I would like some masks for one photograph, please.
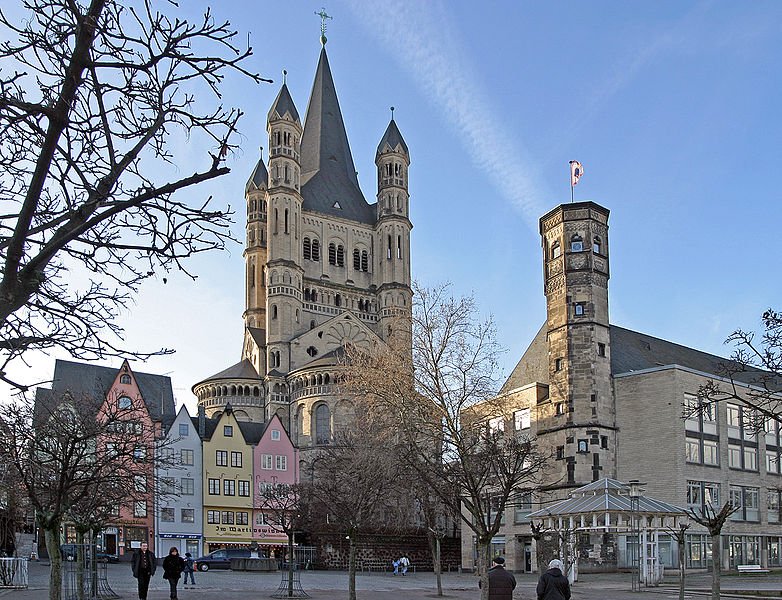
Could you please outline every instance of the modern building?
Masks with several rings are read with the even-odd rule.
[[[260,158],[245,187],[247,218],[244,258],[246,266],[244,338],[240,362],[194,385],[193,391],[208,417],[218,417],[230,402],[237,421],[263,423],[277,415],[296,446],[304,451],[330,442],[335,431],[350,422],[356,406],[341,394],[336,386],[345,344],[364,348],[388,339],[394,332],[395,320],[411,308],[409,191],[408,186],[409,151],[393,117],[388,124],[375,153],[377,188],[375,200],[369,204],[360,188],[323,39],[321,51],[304,122],[284,82],[267,117],[269,163]]]
[[[165,556],[171,547],[176,546],[182,556],[189,551],[193,557],[201,556],[203,548],[202,542],[203,522],[203,483],[202,446],[198,428],[198,420],[191,418],[185,406],[181,406],[173,422],[164,427],[164,435],[159,444],[155,464],[157,485],[155,518],[157,535],[154,550],[157,556]]]
[[[500,391],[508,411],[487,424],[515,435],[528,435],[553,456],[540,487],[521,490],[506,511],[504,528],[494,541],[495,551],[505,553],[510,570],[527,571],[535,568],[535,546],[527,515],[567,496],[570,491],[603,478],[642,481],[645,494],[676,506],[701,510],[708,504],[719,508],[727,499],[739,508],[724,529],[721,562],[726,568],[742,564],[781,565],[782,526],[780,522],[780,431],[776,423],[767,423],[765,435],[753,436],[749,426],[754,417],[738,404],[723,403],[707,408],[691,419],[682,418],[687,408],[697,404],[698,389],[708,382],[731,385],[720,377],[726,359],[609,323],[610,246],[608,236],[608,210],[592,201],[559,205],[540,219],[547,315],[544,323]],[[631,538],[583,532],[577,540],[581,569],[608,569],[621,567]],[[706,567],[711,561],[707,531],[693,523],[687,538],[685,563],[691,567]],[[661,536],[659,561],[668,566],[677,565],[676,546],[669,536]],[[474,538],[463,526],[462,566],[474,566]],[[750,371],[734,376],[739,394],[747,394],[762,374]]]

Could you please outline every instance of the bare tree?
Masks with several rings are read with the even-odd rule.
[[[685,556],[687,531],[690,527],[690,523],[679,523],[678,528],[669,527],[667,531],[677,543],[678,559],[679,581],[679,600],[685,600],[685,587],[686,565]]]
[[[228,22],[215,21],[209,8],[196,23],[157,11],[152,0],[88,0],[23,0],[23,19],[0,12],[0,91],[0,201],[5,206],[0,217],[0,379],[23,391],[29,386],[6,375],[8,366],[30,350],[64,349],[77,359],[123,355],[144,357],[151,353],[124,351],[116,345],[123,332],[114,321],[145,279],[174,268],[185,271],[184,259],[199,252],[223,248],[230,239],[230,207],[212,207],[211,199],[181,198],[181,192],[230,172],[224,161],[233,148],[240,110],[222,107],[220,89],[224,76],[234,73],[257,82],[264,80],[243,67],[252,50],[242,45]],[[202,162],[192,174],[181,174],[170,143],[185,140],[202,148]],[[82,279],[70,276],[78,267],[86,274]]]
[[[302,518],[303,490],[301,484],[283,484],[269,483],[263,487],[256,496],[255,503],[255,508],[262,511],[266,517],[268,524],[277,531],[284,533],[287,537],[288,547],[287,554],[288,576],[288,597],[294,597],[294,571],[296,567],[294,552],[294,539],[296,531],[302,527]]]
[[[314,481],[306,489],[314,505],[315,512],[325,516],[335,529],[348,538],[349,546],[348,569],[349,581],[348,600],[356,600],[356,553],[361,536],[369,532],[375,532],[397,522],[407,511],[401,510],[397,500],[400,495],[398,485],[399,462],[394,451],[393,434],[382,422],[378,413],[366,405],[351,431],[336,436],[333,443],[321,450],[314,463]]]
[[[60,599],[62,559],[60,551],[60,529],[65,522],[75,523],[81,535],[117,518],[112,515],[117,506],[133,506],[134,501],[146,501],[152,488],[152,466],[148,460],[155,445],[156,431],[147,429],[138,430],[136,421],[128,419],[133,413],[113,411],[110,407],[117,403],[105,403],[92,397],[52,396],[45,398],[40,395],[37,402],[21,400],[6,406],[0,417],[0,462],[5,462],[15,474],[36,512],[37,524],[43,532],[51,563],[49,594],[51,600]],[[139,486],[140,479],[147,483]]]
[[[738,508],[727,501],[718,511],[709,503],[706,503],[702,511],[688,511],[689,516],[696,522],[706,528],[711,536],[712,567],[712,600],[719,600],[720,594],[721,552],[721,545],[720,540],[722,528],[728,519]]]
[[[496,393],[500,349],[496,342],[495,329],[491,319],[480,320],[473,298],[453,298],[447,285],[432,289],[424,288],[416,284],[414,288],[414,305],[412,315],[400,317],[399,331],[410,331],[412,337],[398,336],[388,347],[379,347],[370,352],[356,350],[349,354],[351,367],[345,383],[353,393],[386,407],[389,425],[398,432],[401,457],[445,507],[453,504],[455,489],[461,506],[460,518],[475,534],[478,547],[478,571],[481,577],[482,598],[488,598],[488,568],[490,561],[491,540],[499,530],[505,507],[520,487],[533,487],[544,461],[531,439],[504,431],[504,424],[512,420],[511,408]],[[498,425],[491,429],[489,421]]]
[[[734,402],[745,407],[742,425],[744,429],[758,433],[762,433],[768,422],[782,424],[782,313],[769,309],[762,314],[764,332],[758,337],[754,332],[737,329],[727,338],[726,343],[734,344],[735,348],[730,360],[720,364],[717,374],[728,382],[709,381],[698,389],[700,404],[696,407],[685,408],[685,417],[697,410],[703,411],[720,402]]]

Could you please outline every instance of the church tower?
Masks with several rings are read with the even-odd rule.
[[[377,228],[379,247],[377,270],[379,274],[380,336],[387,340],[392,334],[398,318],[411,312],[412,298],[410,264],[410,234],[412,227],[409,215],[408,170],[411,163],[408,149],[395,122],[393,116],[376,151],[375,163],[377,168]]]
[[[544,287],[547,303],[547,334],[550,402],[539,410],[538,440],[555,449],[556,458],[566,462],[566,478],[551,484],[556,487],[580,486],[603,477],[616,477],[615,453],[616,449],[616,415],[611,387],[608,300],[609,258],[608,235],[608,210],[592,202],[581,202],[560,205],[542,217],[540,223],[544,263]]]

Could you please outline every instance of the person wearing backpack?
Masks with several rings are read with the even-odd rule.
[[[188,584],[188,573],[191,581],[191,585],[195,586],[194,573],[194,561],[190,552],[186,552],[185,555],[184,581],[183,585],[186,587]]]

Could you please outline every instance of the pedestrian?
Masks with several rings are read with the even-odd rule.
[[[184,562],[185,562],[184,575],[184,580],[183,585],[186,587],[188,584],[188,574],[190,577],[191,585],[195,586],[194,573],[194,561],[190,552],[186,552]]]
[[[163,561],[163,565],[164,573],[163,578],[168,580],[170,588],[170,600],[177,600],[177,585],[185,566],[185,562],[179,554],[177,547],[171,547],[169,553]]]
[[[489,600],[511,600],[513,592],[516,586],[516,581],[513,574],[504,569],[505,560],[502,556],[498,556],[493,559],[493,566],[488,571]],[[479,588],[482,583],[479,580]]]
[[[404,575],[406,574],[410,564],[410,561],[408,557],[404,554],[400,557],[399,561],[401,569],[401,574]]]
[[[567,577],[563,574],[564,568],[562,561],[558,559],[554,559],[548,564],[548,569],[539,579],[537,587],[537,600],[569,600],[571,596],[570,586]]]
[[[133,555],[131,563],[133,576],[137,579],[139,600],[147,600],[147,595],[150,579],[154,574],[156,570],[156,558],[153,552],[149,550],[147,542],[142,542],[139,549]]]
[[[392,561],[393,569],[393,575],[397,575],[399,573],[400,559],[396,559]]]

